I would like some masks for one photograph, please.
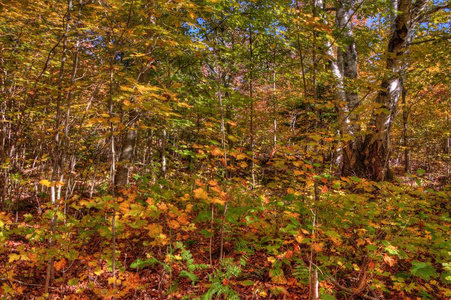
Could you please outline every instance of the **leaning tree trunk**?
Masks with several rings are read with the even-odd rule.
[[[365,174],[358,174],[377,181],[386,180],[389,169],[389,159],[391,150],[390,139],[390,134],[394,118],[397,111],[398,102],[402,93],[403,87],[402,83],[403,71],[405,71],[406,62],[404,58],[413,29],[419,20],[420,14],[425,10],[426,4],[426,0],[418,0],[412,4],[411,0],[392,0],[393,8],[395,10],[391,28],[391,33],[388,45],[386,65],[386,74],[381,84],[381,88],[377,96],[376,101],[378,107],[375,111],[373,120],[371,124],[375,130],[366,135],[361,151],[363,162],[365,166]]]
[[[346,176],[353,175],[361,177],[365,177],[377,181],[382,181],[386,179],[389,168],[389,159],[391,150],[390,143],[390,134],[394,118],[396,114],[399,99],[403,89],[401,81],[406,64],[405,56],[413,29],[422,19],[426,12],[427,0],[416,0],[413,4],[411,0],[392,0],[393,9],[394,9],[392,20],[390,37],[388,45],[386,63],[386,74],[381,83],[381,88],[376,98],[377,108],[374,113],[373,119],[370,123],[368,127],[373,129],[361,140],[357,137],[358,132],[354,133],[354,139],[344,152],[342,174]],[[354,110],[355,106],[349,108]]]

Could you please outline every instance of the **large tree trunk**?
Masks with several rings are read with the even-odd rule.
[[[340,1],[336,13],[336,24],[342,30],[344,38],[347,43],[343,48],[339,48],[337,52],[337,61],[330,65],[338,83],[337,89],[339,98],[341,101],[341,105],[339,105],[339,124],[340,131],[343,136],[350,136],[354,139],[345,143],[341,150],[341,173],[346,176],[357,174],[356,170],[362,168],[360,163],[359,150],[362,145],[362,136],[359,134],[361,130],[359,120],[359,115],[354,111],[359,103],[358,94],[354,86],[358,76],[357,65],[357,53],[352,28],[352,22],[350,13],[350,9],[344,1]]]
[[[417,0],[413,4],[411,0],[392,0],[393,12],[390,38],[388,45],[386,63],[386,73],[381,83],[381,88],[377,95],[376,102],[378,106],[374,113],[373,119],[369,125],[371,132],[367,133],[363,139],[359,136],[356,126],[352,127],[352,124],[356,124],[357,119],[344,121],[353,132],[348,132],[355,137],[343,150],[343,154],[342,175],[347,176],[353,175],[379,181],[386,180],[389,167],[389,158],[391,149],[390,144],[390,134],[393,121],[397,111],[398,102],[403,88],[401,82],[402,77],[405,70],[406,62],[404,58],[413,29],[420,20],[425,10],[426,4],[426,0]],[[348,109],[353,110],[358,103],[350,100],[348,98]],[[348,56],[344,55],[344,66],[346,66],[346,57],[350,61]],[[348,115],[352,116],[352,112]],[[343,52],[346,53],[347,49]]]

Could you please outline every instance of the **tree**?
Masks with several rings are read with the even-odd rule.
[[[344,109],[341,109],[341,127],[342,133],[349,133],[353,136],[353,140],[347,143],[343,149],[342,174],[346,176],[357,176],[379,181],[387,179],[391,149],[390,142],[390,134],[397,111],[399,100],[403,90],[402,79],[406,70],[406,53],[415,34],[415,30],[420,23],[426,20],[427,16],[451,5],[445,4],[437,6],[431,6],[427,1],[421,0],[412,1],[408,0],[393,0],[389,40],[385,57],[385,71],[375,101],[377,106],[373,113],[373,118],[368,126],[369,130],[362,138],[359,134],[358,115],[354,112],[359,104],[357,94],[353,91],[343,91],[341,87],[338,88],[344,100]],[[337,61],[343,65],[338,67],[343,69],[342,78],[357,78],[355,45],[350,28],[352,20],[347,17],[350,12],[342,11],[345,6],[337,7],[337,24],[348,38],[347,45],[345,51],[339,50]]]

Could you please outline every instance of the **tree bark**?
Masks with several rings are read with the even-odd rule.
[[[122,187],[128,184],[129,172],[130,165],[133,160],[137,134],[137,129],[132,128],[127,130],[123,141],[121,152],[117,166],[114,183],[115,182],[116,187]],[[131,113],[131,119],[133,119],[133,113]],[[133,123],[131,126],[133,127]]]
[[[421,20],[421,16],[425,10],[426,6],[426,0],[417,0],[413,4],[411,0],[392,0],[393,10],[390,38],[387,49],[386,68],[385,66],[386,73],[381,83],[381,87],[376,98],[377,108],[374,112],[373,118],[368,127],[373,130],[366,134],[363,139],[358,138],[358,132],[352,132],[354,140],[350,142],[343,153],[343,160],[342,175],[347,176],[357,176],[366,178],[377,181],[382,181],[386,179],[389,169],[389,158],[391,150],[390,141],[390,134],[394,118],[396,114],[399,99],[402,93],[402,88],[401,80],[404,74],[406,63],[405,56],[413,29]],[[355,106],[348,108],[353,109],[359,104],[356,102]]]
[[[359,115],[354,111],[359,104],[358,94],[354,86],[354,82],[358,78],[357,63],[357,54],[354,36],[352,30],[352,16],[349,12],[350,9],[344,1],[340,1],[336,11],[336,23],[342,33],[344,38],[347,42],[343,48],[339,48],[337,52],[337,60],[336,65],[332,65],[332,69],[338,83],[337,91],[341,104],[338,109],[339,115],[339,128],[342,136],[354,137],[351,141],[345,142],[341,150],[341,171],[342,175],[347,176],[354,175],[357,168],[361,168],[360,163],[359,150],[362,144],[362,138],[360,131]]]

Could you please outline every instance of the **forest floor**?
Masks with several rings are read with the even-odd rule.
[[[322,299],[451,299],[451,187],[432,185],[435,189],[425,187],[427,180],[418,175],[411,178],[411,182],[402,184],[376,183],[354,178],[318,178],[293,188],[272,188],[260,187],[252,189],[240,183],[226,185],[211,179],[180,183],[165,181],[153,184],[142,179],[116,197],[100,193],[92,199],[76,195],[54,206],[49,205],[45,193],[39,198],[20,202],[20,210],[0,213],[0,294],[3,299],[279,299],[311,299],[315,281]],[[54,272],[48,294],[43,293],[50,259],[54,261]],[[114,260],[115,276],[112,272],[114,247],[116,252]]]

